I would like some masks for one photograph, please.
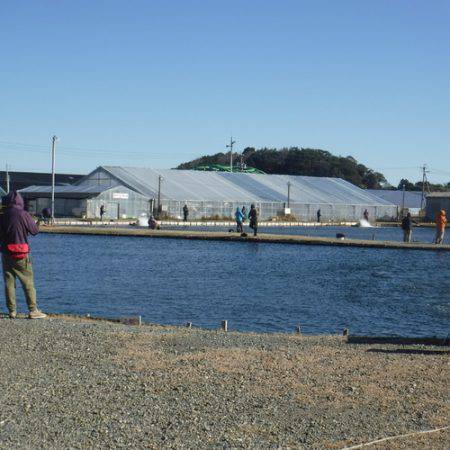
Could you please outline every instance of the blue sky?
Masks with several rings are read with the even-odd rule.
[[[418,181],[422,163],[429,164],[431,182],[450,181],[450,0],[260,1],[148,1],[39,1],[0,1],[0,87],[0,165],[7,163],[15,170],[50,170],[50,135],[59,135],[57,170],[84,173],[103,163],[167,168],[199,156],[223,151],[231,133],[236,137],[238,151],[248,146],[268,147],[298,146],[320,148],[345,156],[350,154],[368,166],[381,171],[395,184],[402,175]]]

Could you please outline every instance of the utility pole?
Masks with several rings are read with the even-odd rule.
[[[58,140],[58,138],[55,134],[52,138],[52,181],[51,202],[51,221],[53,225],[54,223],[55,200],[55,159],[56,143]]]
[[[406,186],[404,183],[402,186],[403,195],[402,198],[402,207],[401,211],[402,217],[404,216],[405,206],[405,192]]]
[[[290,208],[290,193],[291,183],[289,180],[287,183],[288,192],[287,190],[287,208]]]
[[[233,141],[233,137],[231,136],[230,140],[230,144],[226,145],[227,148],[230,148],[230,172],[233,172],[233,146],[236,142],[237,141]]]
[[[157,208],[157,218],[159,219],[161,211],[161,186],[163,178],[161,175],[159,175],[158,180],[158,189]]]
[[[422,168],[422,189],[421,208],[421,212],[423,209],[425,197],[425,185],[427,182],[427,174],[428,172],[426,164],[424,164]]]
[[[10,191],[10,181],[9,168],[7,163],[6,166],[6,193],[8,194]]]

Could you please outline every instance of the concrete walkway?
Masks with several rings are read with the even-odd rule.
[[[325,237],[317,237],[293,235],[259,234],[256,238],[249,234],[248,237],[242,237],[234,232],[193,231],[188,229],[182,230],[153,230],[138,228],[113,228],[57,226],[53,227],[47,227],[43,226],[40,231],[45,233],[66,234],[91,235],[122,236],[133,236],[157,238],[204,240],[235,242],[245,242],[300,245],[314,245],[348,247],[371,248],[413,250],[450,251],[450,245],[438,245],[422,243],[408,243],[389,241],[361,240],[353,239],[341,239]]]

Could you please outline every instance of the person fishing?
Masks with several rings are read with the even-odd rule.
[[[158,224],[153,215],[150,215],[148,222],[148,225],[151,230],[155,230],[158,229]]]
[[[251,204],[251,206],[249,214],[249,218],[250,222],[249,225],[252,230],[253,228],[254,236],[257,236],[258,220],[258,212],[254,204]]]
[[[403,218],[401,226],[404,234],[403,242],[407,243],[411,243],[412,239],[412,234],[413,226],[418,224],[417,223],[416,221],[412,219],[411,213],[408,212],[406,216]]]
[[[238,206],[236,209],[235,216],[237,231],[237,232],[242,234],[243,232],[243,223],[244,217],[241,210],[240,210]]]
[[[29,312],[28,318],[32,319],[41,319],[48,316],[39,310],[37,304],[33,269],[29,253],[28,235],[37,235],[39,231],[38,226],[29,213],[24,210],[24,201],[20,194],[14,191],[2,198],[2,204],[5,208],[3,213],[0,217],[0,238],[2,257],[2,262],[5,286],[6,304],[11,319],[15,319],[17,314],[16,309],[16,294],[15,290],[17,277],[22,284]]]
[[[443,244],[445,232],[445,230],[447,222],[446,212],[445,210],[441,210],[436,216],[435,222],[436,224],[436,231],[435,244]]]
[[[321,223],[321,218],[322,214],[321,213],[321,209],[318,209],[317,212],[317,222],[320,223]]]
[[[183,219],[185,223],[188,219],[189,213],[189,209],[186,203],[183,207]]]
[[[106,209],[104,205],[102,204],[100,207],[100,220],[103,221],[103,216],[105,215]]]
[[[48,207],[47,207],[42,210],[42,217],[45,225],[49,225],[52,216],[51,209]]]
[[[369,221],[369,213],[367,209],[365,209],[363,213],[363,217],[365,221],[366,220],[368,223]]]
[[[245,206],[245,204],[242,208],[241,213],[242,211],[243,221],[244,222],[245,222],[247,218],[247,210]]]

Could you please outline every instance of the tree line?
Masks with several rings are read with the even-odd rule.
[[[403,187],[407,191],[423,191],[423,182],[421,181],[415,183],[411,182],[407,179],[402,179],[399,183],[397,187],[398,190],[403,190]],[[450,191],[450,182],[442,184],[437,184],[425,182],[425,192],[443,192]]]
[[[383,174],[373,170],[360,163],[351,156],[342,157],[334,155],[328,151],[319,149],[292,147],[279,149],[266,147],[258,149],[247,147],[241,154],[237,153],[233,154],[234,167],[237,172],[244,165],[258,169],[268,174],[296,175],[341,178],[364,189],[395,189],[402,190],[404,185],[407,191],[422,191],[422,181],[414,183],[406,179],[402,179],[397,187],[390,185]],[[188,162],[180,164],[176,169],[193,169],[199,166],[218,165],[228,165],[230,161],[230,152],[206,155]],[[434,184],[426,183],[425,191],[450,191],[450,183],[444,184]]]

